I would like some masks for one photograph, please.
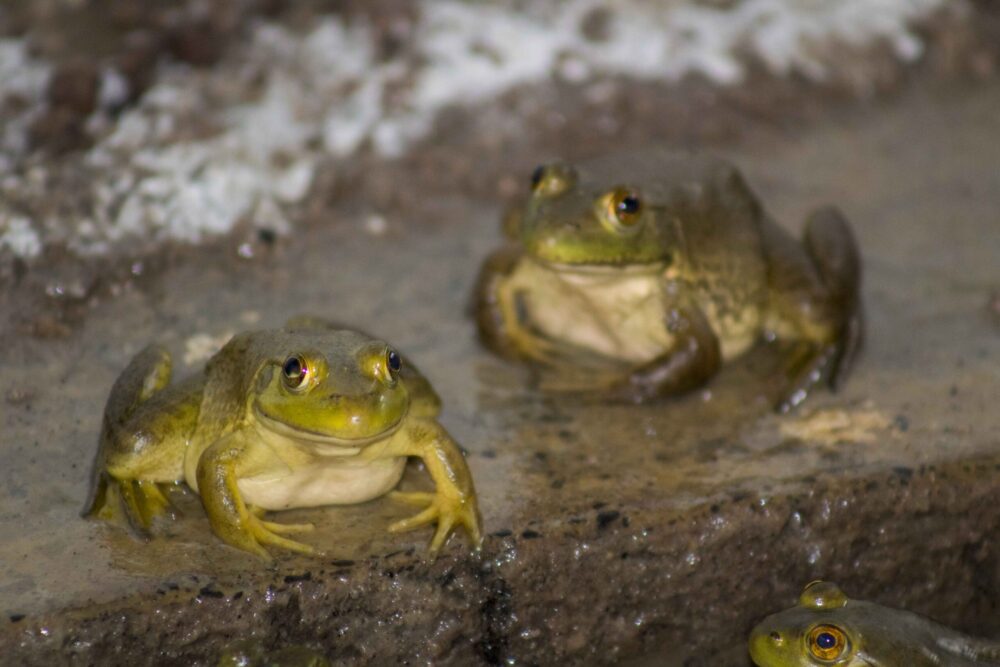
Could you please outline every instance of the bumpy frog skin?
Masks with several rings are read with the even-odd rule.
[[[472,478],[461,451],[436,420],[440,407],[438,397],[418,371],[386,343],[314,318],[297,318],[282,330],[249,332],[235,336],[207,363],[203,373],[170,386],[171,361],[166,349],[152,345],[137,355],[115,383],[106,407],[96,470],[97,476],[87,515],[114,520],[123,512],[134,529],[147,533],[155,516],[165,514],[170,507],[160,485],[184,481],[200,496],[214,533],[230,545],[269,559],[265,545],[311,554],[313,548],[281,535],[311,530],[312,524],[288,525],[263,520],[263,512],[283,509],[361,503],[388,493],[399,483],[408,456],[421,457],[437,488],[434,493],[392,493],[392,497],[424,508],[419,514],[391,525],[389,531],[403,531],[438,522],[429,552],[436,555],[454,527],[462,525],[477,548],[481,542],[480,519]]]
[[[742,354],[760,338],[782,338],[793,350],[786,367],[788,381],[777,406],[784,411],[803,401],[811,388],[824,381],[835,387],[844,377],[861,340],[860,261],[852,233],[840,213],[831,207],[818,210],[808,218],[802,244],[772,221],[733,165],[711,157],[657,153],[607,158],[572,165],[557,163],[541,167],[534,173],[528,199],[511,210],[503,224],[510,243],[489,257],[482,268],[474,295],[477,325],[482,340],[497,353],[554,368],[571,368],[589,375],[593,387],[635,401],[686,391],[704,384],[724,362]]]
[[[797,606],[768,617],[751,631],[749,643],[750,655],[755,664],[761,667],[966,667],[1000,664],[1000,643],[981,640],[967,636],[909,612],[889,608],[865,601],[849,599],[836,585],[826,582],[814,582],[805,588]]]

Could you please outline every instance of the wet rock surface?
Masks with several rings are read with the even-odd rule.
[[[775,217],[797,231],[810,208],[830,201],[842,206],[858,235],[865,259],[866,349],[841,393],[818,393],[796,414],[780,418],[768,410],[782,350],[764,346],[727,368],[704,392],[644,407],[582,404],[532,391],[529,372],[493,358],[479,347],[464,309],[479,261],[499,240],[497,190],[435,187],[419,209],[373,204],[363,196],[334,197],[320,185],[299,213],[305,222],[289,237],[238,236],[218,246],[163,255],[155,268],[129,265],[94,280],[53,263],[51,299],[61,304],[50,318],[14,288],[0,295],[9,318],[2,331],[0,486],[6,497],[0,517],[0,655],[13,664],[208,664],[231,641],[253,635],[270,648],[294,643],[318,649],[333,659],[358,663],[525,664],[612,663],[652,653],[647,664],[743,666],[745,633],[765,614],[791,604],[805,582],[819,577],[839,582],[849,594],[916,611],[971,633],[999,635],[1000,563],[992,538],[1000,524],[1000,415],[996,410],[1000,339],[992,311],[1000,243],[996,228],[1000,157],[989,140],[999,135],[997,84],[926,86],[915,82],[895,100],[862,106],[843,104],[794,127],[750,122],[736,134],[704,142],[734,158]],[[119,528],[80,520],[107,390],[130,356],[154,338],[170,346],[179,376],[192,371],[234,331],[275,325],[301,311],[353,322],[394,342],[420,365],[445,400],[444,424],[468,450],[489,535],[480,555],[471,556],[457,536],[434,563],[423,558],[427,533],[390,537],[383,529],[408,509],[387,499],[355,507],[289,512],[281,520],[316,522],[309,541],[325,552],[320,559],[281,555],[273,568],[219,544],[211,535],[196,498],[178,492],[182,517],[159,525],[155,540],[140,543]],[[513,155],[506,172],[485,179],[514,191],[550,146]],[[397,181],[393,202],[420,201],[427,181]],[[413,465],[403,487],[421,488],[427,476]],[[622,150],[648,145],[638,136],[619,142]],[[668,135],[658,145],[683,144]]]

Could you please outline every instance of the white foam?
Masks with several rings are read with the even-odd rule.
[[[92,187],[93,210],[69,219],[41,222],[0,210],[3,248],[26,257],[38,253],[45,238],[64,238],[75,252],[96,254],[133,239],[195,242],[230,231],[240,221],[284,232],[289,227],[284,208],[305,198],[320,160],[346,158],[365,147],[386,158],[400,156],[429,132],[442,109],[482,105],[514,88],[559,79],[579,84],[615,76],[670,82],[695,72],[721,85],[736,85],[744,78],[748,53],[779,75],[797,73],[819,81],[832,75],[844,49],[861,49],[881,40],[906,62],[920,57],[924,45],[908,25],[938,8],[965,6],[944,0],[741,0],[728,9],[681,0],[671,2],[570,0],[512,11],[506,4],[448,0],[422,0],[410,31],[393,57],[380,56],[374,29],[360,17],[325,16],[303,36],[276,24],[259,24],[250,40],[219,65],[201,72],[179,65],[160,66],[157,83],[121,117],[103,116],[88,124],[99,140],[80,162]],[[49,67],[28,57],[23,40],[0,40],[0,95],[13,92],[27,98],[36,111],[42,104]],[[18,157],[25,151],[27,113],[8,124],[0,138],[0,173],[16,173]],[[102,74],[101,110],[119,104],[127,93],[122,76],[109,70]],[[581,25],[598,10],[605,15],[605,35],[588,39]],[[185,135],[192,124],[209,128],[195,136]]]

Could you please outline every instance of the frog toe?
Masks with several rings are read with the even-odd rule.
[[[436,557],[447,540],[454,526],[456,519],[452,514],[443,514],[440,519],[431,542],[428,548],[428,552],[431,558]]]
[[[406,492],[392,491],[388,497],[392,500],[400,501],[410,505],[421,507],[426,507],[430,505],[434,502],[435,494],[426,492]]]
[[[309,555],[315,554],[315,550],[312,546],[283,537],[277,533],[284,532],[302,532],[303,524],[282,525],[264,521],[250,513],[248,523],[249,532],[252,538],[258,545],[267,545]]]
[[[388,531],[394,533],[410,531],[432,523],[437,519],[440,513],[438,507],[431,505],[419,513],[409,518],[395,522],[389,526]]]

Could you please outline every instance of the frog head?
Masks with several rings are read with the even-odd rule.
[[[530,195],[507,232],[522,242],[528,254],[546,263],[573,267],[600,266],[621,268],[638,265],[656,265],[669,260],[674,241],[670,226],[654,224],[660,212],[640,184],[629,179],[627,174],[622,174],[620,180],[561,162],[539,166],[532,175]]]
[[[257,420],[269,430],[299,439],[354,446],[392,431],[406,415],[409,407],[408,391],[400,378],[402,360],[398,352],[388,344],[352,331],[343,330],[317,333],[298,333],[280,334],[280,343],[262,364],[257,374],[251,408]]]
[[[770,616],[752,630],[749,643],[751,659],[760,667],[822,667],[827,666],[846,667],[854,665],[858,646],[856,634],[841,612],[850,602],[841,590],[833,583],[817,581],[806,586],[800,597],[798,606]]]

